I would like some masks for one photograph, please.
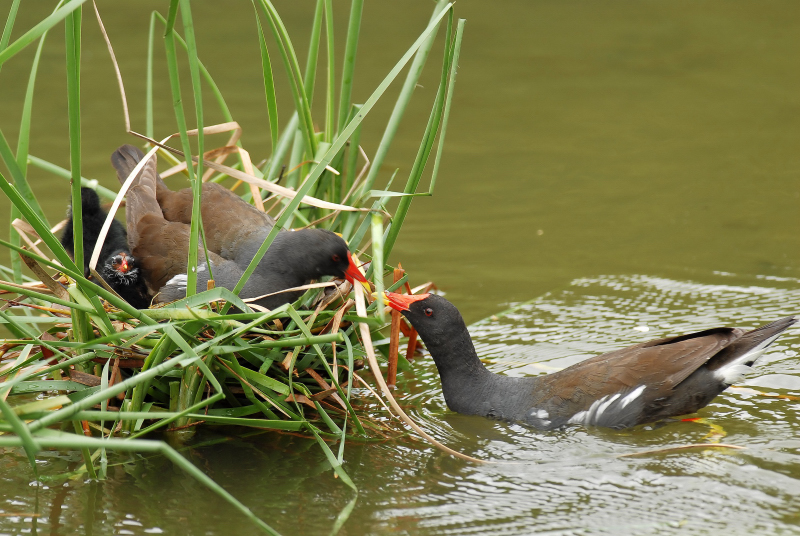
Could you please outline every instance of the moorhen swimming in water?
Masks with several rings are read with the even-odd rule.
[[[186,276],[192,204],[191,188],[173,192],[166,187],[156,169],[156,159],[154,155],[147,162],[133,183],[126,197],[126,215],[132,252],[140,261],[148,285],[160,304],[186,297]],[[326,275],[367,283],[355,264],[344,240],[334,233],[320,228],[295,231],[280,231],[240,293],[241,298],[253,298],[299,286]],[[205,183],[202,187],[201,212],[215,286],[232,289],[274,225],[274,220],[217,183]],[[112,154],[111,161],[122,184],[145,155],[132,145],[124,145]],[[296,300],[304,291],[294,291],[261,298],[254,304],[270,309]],[[206,290],[209,275],[202,248],[199,255],[197,291]]]
[[[443,393],[448,407],[456,412],[524,423],[543,430],[550,430],[569,424],[593,425],[620,429],[673,416],[694,413],[743,376],[754,362],[779,335],[797,320],[788,317],[749,331],[736,328],[720,327],[680,336],[649,341],[594,357],[557,372],[541,376],[524,378],[503,376],[489,372],[479,360],[464,322],[458,310],[444,298],[433,294],[407,295],[386,292],[388,304],[403,314],[418,332],[435,362],[441,378]]]
[[[131,305],[139,309],[149,307],[150,300],[144,280],[137,265],[137,261],[129,249],[125,227],[114,218],[105,239],[100,252],[97,271],[106,283]],[[84,273],[87,278],[91,278],[89,269],[90,259],[103,225],[108,215],[100,206],[100,199],[94,190],[83,187],[81,191],[81,200],[83,233]],[[67,225],[61,238],[61,243],[70,256],[74,258],[73,214],[69,209]]]

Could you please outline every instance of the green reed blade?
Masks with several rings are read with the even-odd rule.
[[[463,19],[459,19],[451,54],[450,67],[449,83],[445,99],[444,110],[441,122],[437,151],[431,176],[429,188],[429,194],[433,194],[441,159],[452,100],[457,75],[461,44],[462,43],[464,26],[466,21]]]
[[[441,20],[451,8],[453,4],[447,4],[443,10],[436,16],[426,29],[387,75],[364,104],[360,113],[348,124],[334,141],[329,149],[319,163],[315,165],[307,180],[303,183],[296,196],[288,204],[243,274],[233,291],[238,294],[264,255],[277,234],[299,205],[303,197],[307,195],[327,166],[344,145],[394,79],[435,30]]]
[[[345,484],[356,492],[358,492],[357,488],[343,468],[341,464],[325,442],[310,425],[306,428],[312,433],[325,454],[332,468],[342,481]]]
[[[415,194],[433,146],[443,113],[445,95],[447,87],[450,63],[452,59],[452,47],[451,38],[453,18],[451,10],[448,20],[447,33],[445,43],[445,60],[442,67],[440,82],[426,129],[404,191],[405,194]],[[414,196],[406,196],[401,198],[394,216],[385,241],[385,255],[390,254],[411,204]]]
[[[28,155],[27,160],[29,164],[53,174],[64,179],[71,180],[71,172],[66,169],[47,161],[32,155]],[[96,179],[88,179],[81,176],[81,185],[92,189],[96,191],[98,195],[108,201],[113,201],[116,197],[116,192],[100,185]]]
[[[20,0],[13,0],[2,34],[0,37],[0,52],[7,48],[10,38],[18,10]]]
[[[130,435],[130,439],[134,439],[141,437],[181,419],[185,419],[192,416],[193,413],[220,400],[225,396],[221,393],[217,393],[209,398],[188,407],[181,411],[175,412],[170,416],[161,419],[151,425],[136,432]],[[151,413],[151,418],[158,418],[159,414],[155,414]]]
[[[88,448],[82,447],[78,449],[82,452],[81,453],[84,460],[84,466],[91,479],[97,479],[93,464],[91,452]],[[76,435],[83,435],[83,430],[80,422],[74,420],[73,424],[73,428],[75,431]]]
[[[24,421],[19,418],[5,400],[0,397],[0,411],[5,419],[11,426],[14,432],[19,438],[25,451],[35,475],[38,479],[38,470],[36,463],[35,455],[41,448],[31,433]]]
[[[330,143],[333,138],[336,127],[334,122],[335,104],[335,61],[334,30],[333,11],[332,0],[324,0],[326,28],[327,71],[326,96],[326,113],[324,137],[324,141]]]
[[[279,128],[277,102],[274,83],[274,79],[268,49],[258,13],[256,11],[256,19],[258,31],[262,63],[262,71],[264,82],[265,94],[271,137],[273,158],[277,152]]]
[[[27,178],[27,157],[29,146],[33,90],[46,34],[45,31],[40,39],[34,58],[24,100],[17,145],[16,161],[23,177]],[[4,49],[7,45],[19,1],[15,0],[0,42],[0,50]],[[12,256],[13,279],[16,284],[22,281],[22,259],[18,256]],[[21,238],[14,227],[10,224],[9,231],[10,240],[17,246],[21,245]],[[20,215],[19,211],[12,204],[9,222],[13,223]]]
[[[370,268],[373,273],[373,281],[376,287],[375,291],[378,296],[382,296],[384,288],[384,254],[383,231],[383,218],[381,214],[377,213],[371,213],[372,256],[372,262]],[[383,307],[379,307],[377,311],[381,322],[385,321]]]
[[[202,228],[201,207],[201,202],[203,167],[204,144],[202,91],[200,78],[197,48],[190,6],[190,0],[180,0],[185,39],[188,51],[189,68],[195,107],[197,136],[198,158],[195,180],[192,181],[193,202],[192,209],[192,227],[190,237],[190,260],[187,267],[187,297],[196,293],[197,267],[197,249],[200,243],[200,233],[205,233]],[[210,271],[211,265],[207,249],[205,248],[206,263]],[[189,156],[186,161],[188,167],[192,167],[192,160]],[[174,47],[175,31],[171,31],[172,42]],[[188,142],[183,149],[189,148]],[[203,245],[207,242],[203,240]]]
[[[322,21],[324,8],[324,0],[317,0],[310,36],[309,50],[303,77],[303,87],[309,103],[309,109],[311,109],[314,93],[319,51],[321,38]],[[311,151],[310,154],[315,154]]]
[[[22,108],[22,117],[20,123],[20,128],[18,138],[16,158],[17,164],[24,176],[27,176],[28,154],[30,139],[30,134],[32,110],[35,83],[37,76],[41,55],[47,34],[45,31],[39,40],[32,64]]]
[[[153,100],[153,81],[155,29],[155,25],[156,17],[161,15],[156,11],[152,11],[150,19],[148,37],[145,90],[145,133],[149,138],[153,139],[154,135]]]
[[[11,331],[17,338],[24,339],[35,339],[36,334],[28,330],[28,328],[19,322],[17,322],[13,315],[8,315],[0,309],[0,317],[4,322],[5,327]]]
[[[96,356],[95,352],[88,352],[66,360],[37,372],[37,375],[44,376],[56,370],[62,369],[60,370],[68,369],[71,365],[83,363],[95,358]]]
[[[359,35],[363,8],[363,0],[352,0],[347,35],[342,72],[342,78],[340,92],[339,115],[339,122],[337,132],[343,128],[348,118],[351,97]]]
[[[81,191],[81,126],[80,103],[81,22],[82,8],[78,8],[67,16],[65,33],[66,41],[67,86],[69,129],[70,161],[71,179],[71,199],[73,222],[73,240],[74,244],[73,255],[76,266],[83,267],[84,263]]]
[[[85,312],[94,312],[94,310],[89,306],[79,304],[69,301],[60,299],[54,296],[43,294],[27,288],[20,288],[5,284],[0,281],[0,289],[22,294],[37,299],[75,309]]]
[[[280,535],[228,492],[171,447],[161,441],[118,439],[113,438],[109,439],[92,438],[71,434],[60,433],[53,437],[47,437],[35,438],[39,449],[97,449],[104,448],[112,450],[131,452],[161,454],[167,458],[187,473],[233,506],[268,534],[276,536]],[[17,437],[0,437],[0,447],[23,447],[23,441]]]
[[[276,151],[270,157],[269,161],[264,170],[264,176],[265,180],[274,180],[278,178],[280,169],[291,146],[294,135],[298,128],[299,122],[299,116],[295,111],[278,139]]]
[[[434,41],[435,35],[435,30],[420,48],[413,61],[384,132],[361,191],[366,192],[371,189],[398,129],[403,116],[407,108]],[[438,0],[433,13],[431,20],[438,20],[450,7],[445,0]]]
[[[356,175],[358,163],[358,159],[360,152],[359,147],[361,131],[361,125],[354,132],[350,139],[347,158],[344,172],[345,176],[342,182],[342,191],[338,200],[340,203],[345,202],[344,197],[349,192],[353,185]],[[359,113],[361,109],[361,105],[353,105],[350,114],[351,117]]]
[[[170,5],[169,7],[167,19],[165,23],[165,37],[169,34],[174,32],[174,26],[176,22],[177,16],[178,7],[180,0],[170,0]]]
[[[31,190],[26,180],[24,173],[17,163],[16,158],[1,129],[0,131],[0,159],[2,159],[8,169],[14,183],[14,187],[18,193],[19,196],[42,223],[48,221],[38,201]],[[26,219],[25,212],[13,203]],[[7,182],[4,176],[2,181]]]
[[[177,56],[175,48],[175,30],[168,23],[167,32],[164,38],[165,47],[174,112],[178,126],[182,149],[184,153],[187,167],[187,172],[193,192],[193,204],[187,264],[187,297],[196,294],[197,269],[199,238],[199,227],[201,223],[200,212],[200,203],[201,185],[198,177],[196,180],[194,165],[191,157],[192,151],[187,132],[186,120],[183,109]],[[174,0],[170,8],[170,16],[173,7],[179,0]]]
[[[287,31],[270,0],[259,0],[259,5],[268,21],[279,48],[289,78],[292,95],[295,101],[295,106],[299,116],[299,124],[303,134],[308,154],[315,155],[317,145],[314,133],[309,101],[300,71],[296,55]]]
[[[202,61],[198,58],[198,66],[203,79],[205,80],[217,102],[223,117],[226,122],[233,122],[233,117],[219,88]],[[148,105],[150,108],[150,120],[152,123],[152,60],[151,56],[152,40],[152,35],[148,44],[148,86],[147,84]],[[151,28],[154,24],[156,19],[166,26],[167,21],[159,12],[153,12],[151,19]],[[188,52],[188,46],[184,39],[176,33],[174,33],[175,40],[184,50]],[[150,30],[153,35],[155,30]],[[149,137],[153,137],[150,133]],[[151,123],[150,128],[153,128]]]
[[[58,9],[12,43],[0,51],[0,66],[8,60],[41,36],[45,32],[57,24],[73,11],[82,5],[86,0],[73,0]]]

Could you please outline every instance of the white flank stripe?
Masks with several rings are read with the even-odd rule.
[[[621,408],[625,408],[629,404],[641,395],[644,391],[646,387],[645,385],[640,385],[642,386],[637,387],[634,391],[624,397],[621,401]]]
[[[595,418],[599,418],[602,413],[618,398],[621,396],[618,392],[606,401],[600,404],[595,413]]]
[[[187,274],[179,274],[170,279],[167,283],[167,286],[172,285],[180,286],[181,284],[184,288],[187,284]]]

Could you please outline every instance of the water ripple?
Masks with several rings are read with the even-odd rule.
[[[521,426],[448,413],[443,401],[433,365],[428,359],[415,364],[415,376],[407,386],[419,408],[417,415],[435,435],[453,447],[485,459],[515,463],[476,466],[443,460],[437,486],[400,505],[387,505],[370,533],[379,533],[388,528],[406,534],[679,534],[733,529],[737,533],[793,533],[800,501],[800,441],[792,438],[800,436],[800,376],[798,328],[793,328],[773,345],[741,387],[728,390],[700,412],[701,421],[660,423],[623,431],[577,428],[544,433]],[[536,375],[558,370],[593,355],[638,342],[723,325],[753,327],[800,311],[800,291],[771,287],[764,278],[751,285],[705,284],[646,276],[608,277],[578,279],[570,286],[473,325],[470,329],[479,355],[492,371],[512,375]],[[717,440],[744,446],[746,450],[702,449],[666,452],[621,459],[622,454]]]

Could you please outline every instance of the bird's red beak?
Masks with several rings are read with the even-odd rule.
[[[417,295],[405,295],[387,291],[384,293],[387,303],[391,308],[401,312],[409,310],[410,305],[415,302],[423,300],[429,297],[430,293],[426,293]]]
[[[369,286],[368,282],[357,266],[353,261],[352,254],[348,251],[348,266],[345,272],[345,279],[352,284],[355,284],[355,280],[361,282],[366,288],[369,292]]]
[[[127,255],[123,253],[120,254],[121,259],[118,265],[114,267],[117,271],[122,273],[126,273],[130,270],[130,266],[128,260]]]

